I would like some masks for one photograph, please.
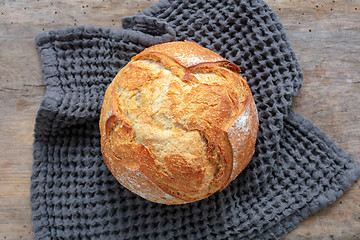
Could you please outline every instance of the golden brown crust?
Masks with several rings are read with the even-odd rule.
[[[166,204],[181,204],[195,201],[206,197],[226,187],[248,164],[253,154],[258,127],[257,111],[249,88],[245,79],[238,74],[239,68],[219,55],[192,42],[185,41],[156,45],[146,49],[131,60],[117,75],[106,91],[100,118],[101,145],[105,162],[118,181],[128,189],[151,201]]]

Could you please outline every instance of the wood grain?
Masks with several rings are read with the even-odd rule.
[[[22,0],[14,1],[0,1],[0,99],[1,103],[0,131],[0,239],[34,239],[31,221],[30,196],[30,181],[32,162],[32,146],[35,117],[45,90],[41,73],[41,67],[34,39],[35,35],[41,31],[74,25],[90,25],[108,27],[121,27],[120,19],[124,16],[133,14],[153,4],[155,0],[116,1],[104,0],[75,1],[65,0],[53,2],[43,0],[31,1]],[[320,127],[333,141],[360,160],[360,4],[360,0],[326,0],[322,1],[282,0],[267,0],[268,5],[277,13],[285,26],[290,40],[304,72],[304,81],[299,96],[294,98],[293,108]],[[346,193],[330,206],[305,220],[282,239],[360,239],[360,184],[356,181]]]

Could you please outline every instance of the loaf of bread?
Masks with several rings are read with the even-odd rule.
[[[125,67],[121,69],[107,89],[104,99],[100,119],[101,144],[103,157],[107,166],[118,181],[129,190],[150,201],[165,204],[183,204],[203,199],[224,188],[247,166],[254,152],[258,128],[258,117],[253,97],[245,79],[239,75],[240,69],[235,65],[217,54],[190,41],[161,44],[149,47],[134,57]]]

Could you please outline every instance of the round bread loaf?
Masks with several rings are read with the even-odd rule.
[[[125,67],[121,69],[107,89],[104,99],[100,119],[101,144],[103,157],[107,166],[118,181],[126,188],[144,198],[154,202],[165,204],[183,204],[203,199],[224,188],[247,166],[254,152],[258,127],[258,116],[252,95],[245,79],[239,75],[240,69],[234,64],[215,53],[193,42],[186,41],[161,44],[150,47],[134,57]]]

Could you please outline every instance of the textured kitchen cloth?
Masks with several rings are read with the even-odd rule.
[[[36,119],[35,131],[33,172],[31,182],[31,196],[34,231],[37,239],[278,239],[295,227],[303,219],[331,203],[360,176],[360,167],[358,162],[334,144],[329,138],[310,122],[290,109],[291,98],[297,94],[301,85],[302,73],[280,21],[263,1],[161,1],[143,12],[123,19],[123,29],[112,29],[93,27],[73,27],[40,33],[36,38],[43,69],[44,80],[47,88]],[[260,124],[255,154],[249,166],[224,190],[198,202],[184,205],[168,206],[149,202],[124,189],[110,173],[102,159],[98,123],[103,98],[106,88],[119,70],[135,55],[147,47],[159,43],[184,39],[194,41],[216,52],[240,66],[248,80],[258,109]]]

